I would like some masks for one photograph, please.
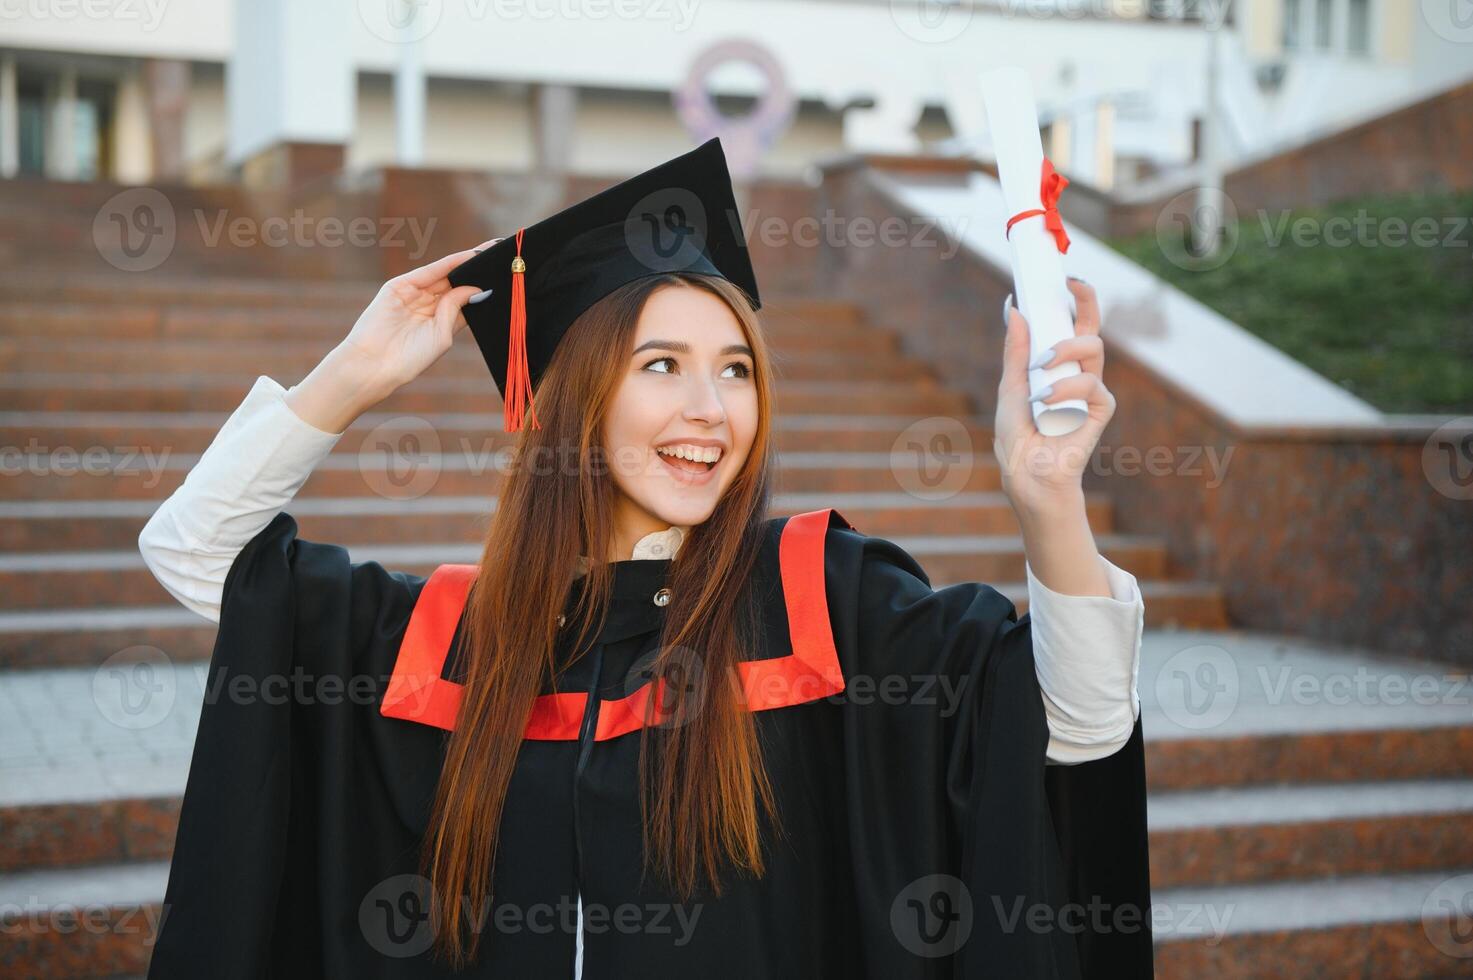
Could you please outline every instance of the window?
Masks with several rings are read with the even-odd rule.
[[[1347,50],[1351,55],[1369,55],[1369,0],[1348,0]]]
[[[1315,0],[1315,46],[1321,50],[1328,50],[1331,45],[1333,6],[1333,0]]]
[[[1284,0],[1282,43],[1285,50],[1290,51],[1297,49],[1300,43],[1299,37],[1302,12],[1300,0]]]

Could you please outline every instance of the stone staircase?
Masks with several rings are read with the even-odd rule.
[[[177,605],[152,578],[137,551],[136,536],[159,501],[176,487],[260,373],[294,384],[346,330],[377,285],[374,281],[76,274],[57,261],[27,273],[0,273],[0,711],[0,972],[0,976],[138,976],[147,966],[215,627]],[[1468,938],[1451,930],[1440,948],[1423,915],[1438,887],[1473,865],[1473,720],[1469,711],[1324,713],[1239,699],[1227,723],[1195,726],[1202,664],[1250,672],[1255,663],[1312,665],[1311,676],[1336,676],[1362,668],[1397,676],[1436,673],[1347,651],[1318,651],[1229,631],[1216,585],[1173,578],[1162,540],[1117,531],[1107,495],[1087,500],[1101,551],[1141,580],[1149,628],[1141,678],[1150,779],[1154,885],[1166,917],[1156,922],[1161,977],[1473,976]],[[1022,545],[991,454],[989,422],[900,351],[895,336],[841,300],[795,295],[770,301],[763,317],[781,359],[779,513],[835,505],[861,530],[894,539],[918,557],[937,582],[990,581],[1026,611]],[[303,537],[346,545],[354,557],[424,574],[440,563],[474,561],[499,481],[498,451],[509,445],[489,374],[468,335],[422,378],[355,423],[290,507]],[[140,683],[156,693],[141,716],[120,693]],[[412,480],[392,452],[415,438]],[[939,437],[947,472],[924,449]]]

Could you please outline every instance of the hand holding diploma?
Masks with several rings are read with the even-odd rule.
[[[1029,323],[1034,357],[1050,346],[1073,335],[1062,257],[1070,244],[1056,206],[1058,196],[1067,182],[1043,155],[1034,95],[1027,76],[1021,68],[1009,66],[987,72],[982,76],[983,95],[995,149],[1001,190],[1011,218],[1003,230],[1009,244],[1017,305]],[[1075,430],[1084,422],[1087,407],[1081,399],[1075,398],[1033,403],[1034,423],[1046,435],[1063,435]],[[1034,393],[1078,373],[1077,364],[1066,362],[1047,369],[1033,367],[1028,380]]]
[[[1003,308],[1006,331],[994,429],[994,450],[1000,466],[1003,488],[1019,517],[1043,517],[1083,509],[1083,474],[1116,407],[1116,399],[1103,382],[1104,343],[1099,335],[1100,311],[1094,288],[1080,280],[1067,280],[1066,291],[1073,296],[1077,310],[1072,335],[1033,356],[1029,321],[1008,301]],[[1033,411],[1038,404],[1056,404],[1068,401],[1086,405],[1081,426],[1063,435],[1046,435],[1034,424]],[[1067,364],[1073,369],[1048,389],[1030,394],[1029,376],[1042,366],[1056,367]]]

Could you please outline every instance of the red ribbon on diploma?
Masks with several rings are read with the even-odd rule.
[[[1027,210],[1014,215],[1008,221],[1005,230],[1005,236],[1009,234],[1014,223],[1032,216],[1043,215],[1047,230],[1053,234],[1059,251],[1066,254],[1070,243],[1057,207],[1057,203],[1062,191],[1069,183],[1068,179],[1055,171],[1050,160],[1044,156],[1042,164],[1042,173],[1040,198],[1043,208]]]

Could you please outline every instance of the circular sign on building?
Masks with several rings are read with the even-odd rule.
[[[698,143],[719,136],[733,179],[753,177],[762,156],[792,123],[796,110],[796,102],[777,58],[762,45],[748,40],[734,39],[716,43],[697,56],[681,86],[674,93],[675,109],[684,126]],[[745,115],[727,116],[720,111],[707,85],[714,71],[732,62],[741,62],[754,67],[763,78],[764,87],[753,110]]]

